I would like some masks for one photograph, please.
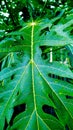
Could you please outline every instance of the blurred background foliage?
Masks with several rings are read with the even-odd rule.
[[[19,0],[0,0],[0,29],[8,31],[8,32],[14,30],[12,29],[16,29],[22,26],[23,21],[27,21],[33,18],[34,19],[39,19],[44,17],[45,18],[51,19],[55,17],[59,17],[60,19],[56,20],[54,24],[58,24],[56,23],[60,21],[65,23],[65,21],[67,21],[71,19],[73,15],[73,4],[72,0],[21,0],[23,1]]]
[[[19,30],[20,28],[24,27],[25,23],[31,21],[32,19],[37,20],[43,19],[47,19],[52,22],[52,26],[57,25],[65,24],[66,23],[73,19],[73,4],[72,0],[21,0],[0,0],[0,41],[7,37],[8,33],[12,32],[13,31]],[[73,56],[72,49],[73,51],[73,46],[59,47],[52,47],[43,46],[45,47],[41,47],[42,52],[42,56],[44,60],[50,60],[50,52],[52,52],[52,57],[54,61],[59,61],[69,65],[71,68],[72,70],[73,66]],[[73,27],[72,29],[73,24],[72,24],[63,30],[69,34],[72,39],[73,35]],[[44,33],[46,33],[50,31],[49,28],[44,28],[46,29],[42,30],[41,34]],[[0,53],[0,57],[1,61],[3,57],[7,55],[7,53]],[[65,53],[66,51],[66,55]]]

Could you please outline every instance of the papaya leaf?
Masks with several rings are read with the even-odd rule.
[[[18,39],[15,47],[13,40],[12,43],[7,42],[7,40],[2,44],[4,44],[3,48],[6,49],[7,48],[6,52],[10,52],[12,49],[12,52],[19,52],[24,51],[23,55],[19,60],[19,62],[12,64],[9,66],[7,66],[1,70],[0,75],[0,85],[1,83],[0,92],[0,130],[4,130],[5,124],[7,124],[7,130],[59,130],[65,130],[66,127],[68,127],[72,130],[73,128],[73,85],[69,83],[66,80],[65,82],[59,79],[56,79],[49,76],[49,73],[52,74],[62,77],[73,79],[73,72],[65,65],[57,62],[47,63],[42,58],[40,46],[46,45],[50,47],[51,46],[65,46],[66,44],[70,44],[70,38],[69,41],[64,37],[61,36],[57,37],[57,35],[51,28],[51,31],[48,30],[49,26],[48,25],[44,27],[43,26],[43,22],[32,21],[31,23],[27,23],[27,25],[20,30],[23,40],[19,43]],[[11,44],[12,46],[13,47],[9,48],[8,48]],[[21,50],[20,51],[20,46],[22,46]],[[2,48],[3,47],[0,47],[1,50]]]

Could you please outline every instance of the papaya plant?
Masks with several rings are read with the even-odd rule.
[[[71,16],[72,14],[67,16],[65,22],[64,21],[64,10],[62,10],[62,11],[58,17],[55,16],[54,18],[50,17],[50,19],[46,16],[42,16],[42,11],[40,11],[36,6],[36,2],[43,11],[42,6],[43,4],[39,3],[39,1],[29,0],[27,3],[25,0],[21,2],[26,5],[28,5],[29,1],[31,1],[31,7],[33,8],[28,18],[27,17],[25,21],[18,16],[20,28],[16,30],[16,26],[11,25],[15,23],[12,22],[9,30],[5,28],[5,31],[1,31],[0,35],[2,36],[0,40],[0,130],[72,130],[73,128],[73,72],[72,59],[73,51],[72,53],[73,48],[72,27],[73,21]],[[35,19],[32,12],[34,11],[35,13],[35,9],[36,10],[41,13],[41,17],[38,18],[37,13],[36,15],[37,19]],[[64,64],[64,62],[59,61],[63,58],[67,58],[68,60],[68,64]],[[44,7],[46,8],[46,1],[48,5],[48,2],[50,2],[45,0],[45,2],[41,2],[45,3]],[[60,60],[56,60],[58,56],[59,54]],[[29,13],[30,7],[30,6],[27,7]]]

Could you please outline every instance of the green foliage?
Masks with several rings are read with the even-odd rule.
[[[70,3],[69,1],[59,2],[58,0],[59,8],[57,3],[49,0],[41,0],[39,1],[29,0],[28,1],[24,0],[20,1],[14,0],[11,5],[9,0],[5,0],[5,4],[9,5],[4,8],[7,8],[10,14],[8,24],[6,24],[7,20],[2,22],[2,18],[1,17],[0,46],[0,76],[0,130],[38,130],[73,130],[73,70],[72,72],[73,66],[73,39],[72,35],[73,27],[72,29],[73,22],[72,18],[73,14],[71,7],[69,7]],[[28,15],[27,17],[19,15],[19,13],[25,8]],[[18,4],[21,5],[19,10]],[[51,10],[52,5],[55,7]],[[14,10],[10,11],[14,6]],[[16,9],[16,13],[14,14],[15,9]],[[48,12],[48,6],[50,6]],[[6,16],[3,16],[3,20]],[[3,27],[4,23],[6,26]],[[17,5],[15,8],[15,3]],[[44,14],[42,13],[44,9]],[[9,23],[9,28],[7,27]]]

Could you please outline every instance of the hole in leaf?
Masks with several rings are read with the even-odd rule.
[[[65,127],[65,130],[69,130],[69,128],[67,124]]]
[[[73,28],[70,32],[70,35],[73,35]]]
[[[13,115],[10,122],[10,126],[12,126],[14,118],[19,114],[22,112],[24,112],[26,108],[26,104],[20,104],[22,105],[15,106],[14,109]]]
[[[41,55],[44,60],[48,58],[46,53],[44,54],[43,52],[42,55]]]
[[[48,76],[52,78],[64,81],[69,82],[70,80],[70,79],[65,77],[59,76],[55,74],[49,73]],[[71,83],[71,82],[70,81],[70,83]]]
[[[24,40],[23,36],[21,36],[21,39]]]
[[[47,50],[47,46],[40,46],[40,48],[42,51],[43,52],[46,48]]]
[[[42,34],[45,34],[46,36],[47,32],[50,32],[49,27],[45,27],[47,28],[42,29],[40,33],[40,37]]]
[[[58,118],[55,111],[53,107],[47,105],[43,105],[42,108],[45,113],[50,114],[54,116],[58,119]]]
[[[41,56],[44,60],[48,58],[47,52],[48,53],[47,51],[46,53],[46,49],[50,47],[44,46],[40,46],[40,48],[42,52]]]
[[[68,78],[65,80],[69,83],[73,84],[73,80]]]
[[[49,73],[48,76],[55,79],[65,80],[65,78],[51,73]]]
[[[2,61],[0,61],[0,70],[1,72]]]
[[[11,80],[14,79],[14,73],[11,77]]]
[[[66,99],[73,99],[73,96],[66,95]]]
[[[6,130],[7,129],[8,125],[6,118],[5,117],[5,121],[4,130]]]
[[[17,93],[17,97],[19,94],[19,90]]]

